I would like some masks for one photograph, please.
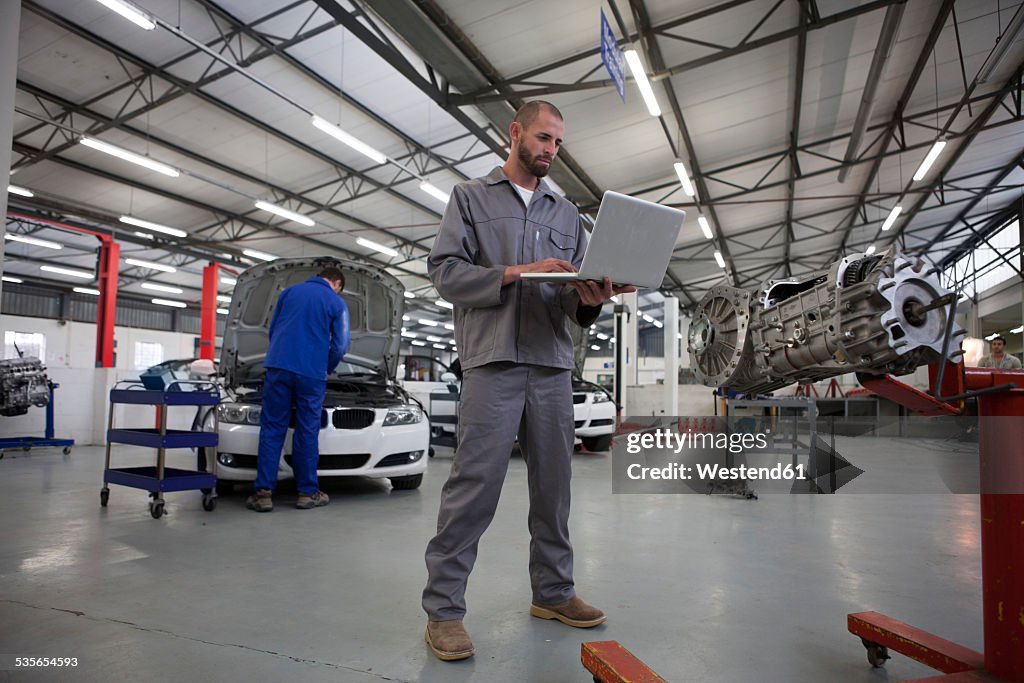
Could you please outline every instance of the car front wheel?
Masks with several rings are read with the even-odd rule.
[[[610,449],[612,442],[612,435],[601,435],[603,436],[589,437],[582,437],[581,440],[584,447],[591,452],[602,452],[607,451]]]
[[[423,476],[422,473],[416,475],[397,477],[392,477],[389,479],[394,490],[411,490],[416,489],[421,485]]]

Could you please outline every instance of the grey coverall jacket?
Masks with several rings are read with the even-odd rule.
[[[505,266],[530,263],[552,257],[571,262],[579,270],[588,240],[575,205],[554,193],[542,179],[527,208],[500,166],[487,175],[455,186],[428,259],[428,273],[440,296],[454,305],[455,337],[463,369],[504,361],[566,369],[574,368],[573,345],[568,325],[570,319],[585,327],[595,323],[602,307],[582,305],[575,290],[569,285],[520,281],[502,287]]]

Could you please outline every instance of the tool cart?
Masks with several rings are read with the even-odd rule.
[[[205,511],[213,511],[217,506],[216,485],[216,459],[211,473],[167,467],[165,463],[167,449],[174,449],[215,447],[217,443],[217,419],[214,411],[213,431],[167,429],[169,407],[192,406],[198,413],[218,404],[220,400],[218,388],[214,383],[206,381],[182,380],[170,383],[165,389],[149,389],[138,381],[121,381],[111,390],[110,395],[105,466],[100,497],[101,505],[106,507],[109,499],[109,483],[150,491],[149,509],[153,518],[158,519],[165,513],[163,493],[199,489],[203,492],[202,504]],[[114,410],[118,404],[149,405],[157,408],[158,428],[114,428]],[[157,450],[156,466],[111,468],[111,446],[116,443],[147,447]]]

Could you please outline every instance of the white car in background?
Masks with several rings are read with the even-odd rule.
[[[420,486],[427,463],[430,436],[429,425],[421,408],[395,380],[405,290],[397,279],[383,270],[362,264],[323,257],[281,259],[251,267],[238,277],[225,327],[220,368],[224,378],[225,397],[218,407],[219,439],[216,456],[220,491],[237,482],[252,482],[256,476],[261,398],[269,325],[280,291],[317,274],[325,266],[341,267],[347,281],[342,295],[350,312],[351,341],[346,357],[329,379],[321,416],[318,477],[353,476],[389,479],[394,489],[414,489]],[[292,478],[291,457],[291,433],[289,429],[279,467],[278,479]]]
[[[459,391],[459,383],[451,368],[436,358],[419,355],[410,355],[403,358],[405,388],[417,400],[427,412],[431,422],[431,433],[435,442],[444,444],[446,437],[454,437],[457,403],[443,399]],[[611,394],[601,386],[583,379],[574,371],[573,382],[573,398],[575,435],[589,452],[609,451],[615,430],[616,407]]]

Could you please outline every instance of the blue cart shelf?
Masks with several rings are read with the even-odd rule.
[[[151,499],[149,505],[151,516],[158,520],[165,512],[163,493],[199,489],[203,494],[203,509],[213,511],[217,506],[216,484],[216,458],[211,473],[166,467],[166,450],[172,449],[216,447],[217,443],[217,417],[214,409],[213,431],[192,431],[167,429],[168,406],[193,406],[198,411],[216,406],[221,401],[216,384],[205,381],[176,381],[163,390],[146,389],[140,382],[119,382],[110,393],[105,469],[100,497],[102,506],[106,507],[109,499],[108,483],[149,491]],[[114,412],[116,404],[152,405],[159,409],[159,428],[114,428]],[[146,447],[158,450],[156,466],[110,468],[111,446],[116,443]]]

